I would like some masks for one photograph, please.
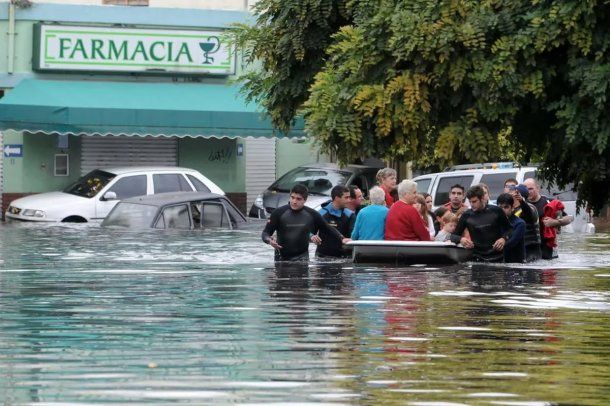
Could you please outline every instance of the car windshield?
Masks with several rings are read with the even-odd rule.
[[[155,215],[157,211],[157,206],[122,202],[119,202],[102,223],[102,226],[117,226],[133,228],[150,228]]]
[[[289,192],[293,186],[300,183],[306,186],[311,194],[329,195],[332,188],[337,185],[344,185],[350,177],[351,173],[334,169],[322,168],[296,168],[283,176],[270,186],[270,190],[281,192]]]
[[[116,175],[111,173],[100,170],[94,170],[66,188],[63,192],[87,198],[91,198],[97,195]]]

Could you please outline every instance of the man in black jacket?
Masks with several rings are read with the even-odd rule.
[[[326,230],[329,239],[337,239],[340,243],[347,240],[335,229],[328,224],[317,211],[305,206],[308,195],[308,189],[304,185],[298,184],[291,189],[289,204],[278,208],[273,211],[261,235],[263,241],[275,248],[275,261],[308,261],[309,257],[309,241],[319,245],[324,240],[316,234],[321,230]],[[277,232],[277,238],[272,235]]]

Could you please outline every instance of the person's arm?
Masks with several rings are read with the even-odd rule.
[[[528,204],[525,200],[521,199],[520,202],[520,208],[522,212],[521,217],[525,222],[531,224],[536,223],[536,220],[538,215],[537,210]]]
[[[509,238],[506,242],[504,248],[507,249],[511,249],[516,246],[524,239],[525,233],[525,223],[522,221],[517,221],[513,226],[513,230]]]
[[[319,233],[319,230],[324,229],[335,237],[342,242],[347,239],[347,238],[342,235],[336,228],[329,225],[319,213],[312,209],[311,209],[310,213],[312,213],[314,221],[315,233]],[[308,207],[304,209],[309,209]]]
[[[262,232],[261,237],[264,242],[272,246],[277,249],[281,249],[281,247],[276,241],[273,235],[277,229],[278,223],[279,225],[280,210],[276,209],[271,215],[267,223]]]
[[[463,213],[460,217],[454,233],[450,235],[450,241],[456,244],[461,244],[466,247],[469,245],[466,241],[470,241],[468,239],[461,237],[466,228],[467,223],[468,213]],[[474,246],[470,242],[471,247]]]
[[[574,218],[572,217],[574,216],[566,215],[559,219],[554,219],[549,217],[545,217],[543,220],[545,226],[550,227],[559,227],[566,226],[572,223]]]

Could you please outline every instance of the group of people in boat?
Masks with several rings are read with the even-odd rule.
[[[341,258],[349,255],[343,244],[352,240],[429,241],[448,241],[473,251],[473,259],[486,262],[526,262],[541,259],[550,259],[556,256],[557,234],[561,226],[569,225],[573,218],[565,213],[563,204],[558,200],[551,200],[540,194],[540,187],[534,179],[527,179],[521,185],[513,178],[506,179],[503,193],[499,195],[495,205],[490,203],[489,190],[485,184],[473,185],[467,190],[459,184],[453,185],[449,192],[449,202],[432,212],[432,197],[427,194],[418,194],[416,181],[404,180],[397,184],[397,174],[393,168],[383,168],[377,174],[378,185],[369,190],[369,205],[363,206],[362,191],[356,187],[336,186],[331,189],[331,199],[317,211],[305,206],[308,195],[307,187],[297,183],[291,190],[289,203],[273,211],[262,233],[262,240],[275,249],[275,259],[279,261],[309,260],[308,248],[310,241],[317,245],[316,256]]]

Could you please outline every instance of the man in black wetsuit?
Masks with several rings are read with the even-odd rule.
[[[491,205],[484,204],[485,191],[481,186],[475,185],[470,188],[466,195],[470,203],[471,208],[465,211],[460,218],[454,232],[451,236],[451,241],[455,243],[459,243],[466,248],[474,250],[473,256],[475,260],[485,262],[502,262],[504,245],[508,239],[511,230],[511,226],[505,214],[499,207]],[[463,232],[467,229],[469,232],[471,240],[462,236]]]
[[[309,257],[308,249],[310,241],[316,244],[320,244],[322,240],[317,234],[321,229],[326,230],[330,238],[335,238],[342,242],[347,241],[336,229],[328,224],[317,211],[305,206],[309,190],[304,185],[298,184],[291,189],[289,204],[278,208],[273,211],[262,233],[262,240],[275,248],[275,261],[308,261]],[[277,230],[277,240],[273,235]]]

